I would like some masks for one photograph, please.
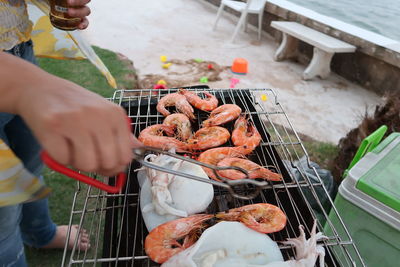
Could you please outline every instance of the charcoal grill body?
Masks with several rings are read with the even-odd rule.
[[[261,202],[274,204],[284,211],[288,220],[287,225],[282,231],[268,235],[276,242],[299,236],[299,225],[304,225],[308,235],[316,218],[316,211],[312,209],[310,202],[317,203],[327,222],[332,228],[334,234],[327,240],[323,242],[326,252],[325,260],[329,266],[352,266],[352,260],[348,250],[357,251],[349,235],[346,241],[340,238],[328,218],[329,211],[324,209],[315,190],[318,186],[324,188],[322,182],[310,181],[304,171],[304,180],[300,181],[295,179],[284,165],[300,158],[302,153],[307,156],[305,149],[282,107],[279,103],[273,90],[267,89],[210,89],[206,86],[186,88],[199,93],[203,90],[207,90],[219,99],[219,105],[232,103],[240,106],[256,126],[262,137],[262,142],[248,158],[283,175],[284,182],[271,182],[269,187],[263,190],[259,196],[251,201],[235,199],[225,190],[214,186],[215,196],[213,201],[208,208],[207,213],[214,213],[236,207]],[[102,201],[101,207],[94,209],[93,216],[86,211],[87,207],[71,213],[71,223],[77,215],[83,228],[89,219],[95,222],[97,217],[100,221],[95,231],[97,244],[96,250],[90,257],[83,253],[70,256],[69,263],[64,255],[63,263],[67,266],[85,263],[106,266],[160,266],[149,260],[144,250],[144,242],[147,232],[140,210],[140,191],[135,170],[140,167],[137,162],[133,162],[127,171],[128,181],[123,194],[109,195],[103,192],[94,193],[87,193],[86,199],[89,203],[91,195]],[[117,92],[112,100],[124,107],[132,121],[132,130],[136,136],[147,126],[163,122],[164,117],[155,110],[158,100],[165,94],[175,92],[176,88],[167,90],[130,90]],[[192,122],[194,130],[198,129],[203,121],[208,117],[208,113],[196,109],[195,114],[198,121]],[[295,254],[294,247],[279,245],[285,260],[292,258]],[[315,199],[307,199],[302,188],[307,188],[310,193],[306,195]],[[234,122],[224,125],[232,132]],[[322,231],[324,222],[318,222],[318,229]],[[263,103],[266,97],[262,94],[267,94],[268,103]],[[333,204],[329,196],[323,196],[327,199]],[[109,183],[113,184],[114,180],[110,178]],[[337,257],[337,253],[341,253],[342,257]],[[245,187],[241,190],[251,190]],[[275,118],[280,118],[280,123]],[[338,262],[337,258],[343,259]]]

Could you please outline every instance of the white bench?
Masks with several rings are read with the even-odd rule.
[[[330,64],[334,53],[350,53],[355,51],[356,47],[352,45],[312,29],[296,22],[278,21],[272,21],[271,26],[276,29],[281,31],[283,35],[282,41],[275,55],[274,60],[279,61],[297,56],[298,39],[303,41],[315,47],[314,48],[313,57],[309,65],[304,72],[302,77],[304,80],[308,80],[318,76],[324,79],[328,77],[330,73]]]

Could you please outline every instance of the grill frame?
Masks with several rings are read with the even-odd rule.
[[[206,86],[185,87],[196,92],[207,91],[217,96],[221,104],[230,103],[238,104],[250,117],[264,139],[250,158],[254,161],[270,168],[282,174],[285,182],[279,183],[275,182],[270,184],[259,197],[251,201],[245,201],[230,198],[227,191],[214,186],[215,197],[207,212],[211,213],[243,205],[260,202],[267,202],[279,206],[287,215],[288,223],[284,230],[269,235],[273,240],[282,241],[289,237],[295,237],[299,235],[298,224],[304,225],[308,236],[313,223],[317,218],[310,202],[303,193],[307,190],[322,213],[333,233],[328,240],[322,242],[326,250],[326,260],[329,266],[355,266],[350,251],[355,254],[362,263],[361,257],[350,236],[315,168],[312,169],[319,182],[312,181],[301,167],[297,167],[303,178],[300,182],[288,170],[282,159],[293,166],[293,161],[305,156],[310,163],[309,157],[298,135],[279,101],[273,89],[211,89]],[[87,228],[92,239],[92,251],[84,251],[76,250],[70,254],[65,248],[61,266],[90,265],[115,266],[159,266],[149,260],[144,251],[143,244],[147,231],[141,216],[139,204],[139,188],[135,171],[139,167],[138,163],[132,162],[127,171],[128,181],[123,193],[112,195],[78,182],[72,207],[69,226],[77,222],[80,228]],[[132,129],[136,136],[147,126],[157,123],[161,123],[164,117],[155,110],[155,105],[163,95],[177,91],[177,89],[160,90],[144,89],[136,90],[118,90],[110,100],[124,107],[132,121]],[[341,229],[345,234],[345,239],[339,238],[338,231],[333,225],[328,216],[328,211],[324,209],[320,198],[317,194],[316,188],[322,188],[326,200],[341,223]],[[289,246],[279,245],[286,260],[294,256],[294,249]],[[96,174],[91,174],[94,178],[107,180],[112,186],[114,178],[97,177]],[[196,111],[197,118],[205,118],[207,114],[201,111]],[[323,228],[322,222],[317,220],[317,229],[322,232]],[[267,101],[261,100],[261,95],[267,96]],[[230,130],[234,127],[232,123],[226,127]],[[197,120],[197,128],[201,121]]]

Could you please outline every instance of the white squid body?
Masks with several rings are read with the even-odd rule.
[[[178,176],[173,175],[147,168],[143,171],[139,171],[138,176],[140,186],[141,184],[140,204],[144,221],[148,230],[150,231],[159,225],[168,221],[205,211],[212,200],[214,195],[213,186],[210,184],[201,182]],[[165,155],[155,156],[157,155],[149,155],[146,159],[159,166],[185,173],[209,179],[207,175],[200,166],[184,161],[179,160]]]
[[[303,228],[300,226],[300,237],[283,242],[286,244],[294,245],[296,250],[296,259],[285,261],[277,244],[267,235],[259,233],[249,228],[238,222],[221,222],[207,229],[193,246],[175,255],[162,265],[162,267],[267,267],[313,267],[319,255],[320,258],[320,267],[324,266],[324,247],[317,245],[317,239],[324,238],[321,233],[316,234],[314,225],[310,240],[306,240]]]

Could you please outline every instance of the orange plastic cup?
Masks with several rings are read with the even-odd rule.
[[[248,63],[246,59],[242,58],[235,58],[231,69],[233,73],[238,74],[247,74],[248,72]]]

